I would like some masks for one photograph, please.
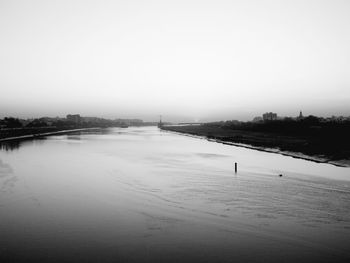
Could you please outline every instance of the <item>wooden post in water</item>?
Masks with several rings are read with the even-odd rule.
[[[235,162],[235,173],[237,173],[237,162]]]

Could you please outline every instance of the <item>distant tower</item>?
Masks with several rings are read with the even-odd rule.
[[[302,110],[301,112],[300,110],[299,119],[302,119],[303,117]]]
[[[159,128],[163,126],[162,119],[162,115],[160,115],[160,119],[158,125]]]

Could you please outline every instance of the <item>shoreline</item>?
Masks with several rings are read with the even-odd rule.
[[[206,139],[207,141],[219,143],[226,145],[228,145],[250,149],[265,152],[279,154],[297,159],[301,159],[318,163],[322,163],[329,164],[339,167],[348,168],[350,167],[350,160],[342,160],[336,161],[328,159],[324,157],[306,155],[302,153],[298,152],[282,151],[277,148],[269,148],[265,147],[255,146],[248,144],[238,143],[225,141],[218,139],[211,139],[204,135],[196,135],[184,132],[169,130],[161,128],[162,131],[169,132],[181,135],[195,138],[200,139]]]
[[[93,128],[85,128],[73,129],[56,131],[43,133],[36,133],[25,135],[13,137],[9,137],[0,139],[0,143],[3,142],[19,140],[31,139],[35,139],[35,138],[48,136],[60,134],[65,134],[75,132],[93,130],[98,130],[102,128],[96,127]]]

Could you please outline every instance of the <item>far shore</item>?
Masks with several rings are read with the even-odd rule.
[[[0,142],[12,141],[19,140],[31,139],[35,138],[48,136],[53,135],[66,134],[74,132],[85,131],[99,130],[102,128],[97,127],[91,127],[93,128],[88,128],[68,129],[60,130],[49,132],[35,132],[33,133],[20,136],[10,137],[2,138],[1,137]],[[40,129],[36,129],[36,131],[40,131]]]
[[[207,139],[208,141],[225,144],[226,145],[230,145],[250,149],[283,155],[295,158],[300,159],[306,160],[319,163],[327,163],[335,166],[342,167],[350,167],[350,159],[340,160],[334,160],[324,155],[323,156],[317,155],[308,155],[301,152],[298,152],[282,150],[277,147],[269,147],[257,146],[252,144],[240,143],[232,141],[224,140],[215,137],[193,132],[189,132],[181,129],[183,126],[164,126],[160,128],[164,131],[169,132],[200,139]]]

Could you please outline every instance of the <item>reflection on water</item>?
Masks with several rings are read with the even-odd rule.
[[[34,139],[32,138],[28,138],[20,140],[13,140],[0,142],[0,152],[1,150],[5,151],[9,151],[18,150],[22,145],[26,145],[35,143],[36,144],[41,143],[39,142],[47,139],[47,137],[38,137]],[[92,131],[90,130],[82,131],[72,132],[66,135],[61,135],[66,137],[67,140],[81,140],[81,135],[94,134],[109,134],[112,130],[108,128],[104,129],[96,130]]]
[[[9,151],[17,150],[20,146],[22,142],[23,141],[10,141],[6,142],[0,142],[0,150]]]
[[[43,141],[47,139],[46,137],[39,137],[35,139],[30,138],[21,140],[13,140],[0,142],[0,152],[1,150],[5,151],[9,151],[18,150],[21,146],[33,144],[39,144]]]
[[[30,258],[43,262],[145,262],[282,262],[346,262],[350,256],[348,247],[350,232],[350,186],[349,169],[311,162],[279,155],[230,146],[160,131],[154,127],[141,128],[108,129],[98,132],[81,133],[48,137],[44,140],[20,141],[14,151],[1,147],[0,154],[0,231],[2,235],[0,242],[0,259],[6,259],[10,262],[28,262]],[[234,173],[234,162],[238,162],[238,174]]]

